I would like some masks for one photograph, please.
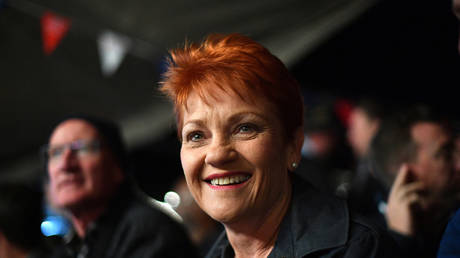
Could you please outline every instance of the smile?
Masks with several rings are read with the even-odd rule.
[[[60,188],[63,187],[72,186],[76,186],[82,184],[82,180],[81,178],[73,177],[68,177],[58,182],[57,186]]]
[[[218,186],[230,185],[243,183],[243,182],[247,181],[250,177],[249,175],[231,175],[233,176],[228,176],[217,178],[211,179],[210,182],[211,185]]]

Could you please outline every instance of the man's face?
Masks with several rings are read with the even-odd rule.
[[[90,123],[80,119],[71,119],[65,121],[58,125],[51,136],[48,151],[48,162],[49,184],[48,193],[51,204],[58,208],[70,209],[87,208],[91,205],[99,205],[110,197],[123,179],[123,173],[113,160],[113,156],[100,140],[101,140],[99,133]]]
[[[453,11],[456,17],[460,20],[460,0],[453,0]],[[459,53],[460,51],[460,39],[459,41]]]
[[[456,186],[453,186],[457,189],[460,189],[460,135],[457,135],[455,138],[454,142],[453,161],[454,172],[453,177],[453,184]]]
[[[350,125],[347,132],[347,137],[348,141],[354,152],[357,157],[363,157],[367,154],[370,143],[377,130],[380,122],[376,119],[372,119],[368,116],[364,110],[358,107],[353,110],[350,117]]]
[[[444,128],[438,124],[430,122],[424,122],[414,125],[411,132],[413,139],[417,146],[417,155],[412,167],[414,173],[415,179],[424,182],[429,191],[437,194],[447,190],[452,176],[452,143],[449,135]]]

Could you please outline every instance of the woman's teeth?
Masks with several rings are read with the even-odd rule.
[[[248,180],[251,177],[248,175],[234,175],[236,176],[231,176],[218,178],[212,179],[211,182],[212,185],[223,185],[236,184],[241,183]]]

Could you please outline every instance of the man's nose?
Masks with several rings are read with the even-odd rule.
[[[72,171],[72,169],[76,167],[78,163],[78,160],[77,153],[73,150],[69,148],[66,148],[57,162],[60,169],[61,170],[68,171]]]
[[[211,143],[207,151],[205,159],[205,163],[211,165],[215,167],[221,167],[235,160],[238,155],[235,149],[233,144],[230,140],[223,138],[214,138]]]

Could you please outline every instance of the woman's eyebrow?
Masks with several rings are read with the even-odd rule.
[[[187,121],[183,124],[182,128],[183,128],[188,125],[190,125],[203,126],[204,124],[203,120],[201,119],[192,119]]]
[[[237,122],[245,118],[252,118],[261,119],[265,121],[268,121],[267,117],[261,114],[253,112],[248,112],[244,111],[232,115],[229,120],[231,122]]]

